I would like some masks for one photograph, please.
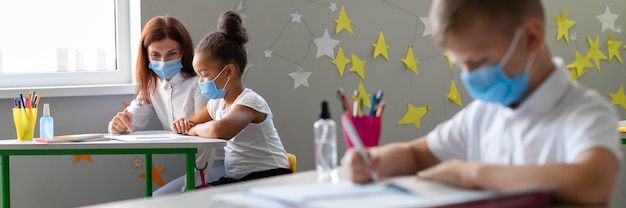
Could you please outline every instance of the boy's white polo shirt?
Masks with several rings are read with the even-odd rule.
[[[580,153],[594,147],[604,148],[613,153],[618,161],[622,160],[617,129],[617,113],[604,96],[571,81],[569,74],[563,66],[561,58],[556,57],[552,59],[556,67],[553,73],[516,109],[496,104],[475,100],[449,120],[438,125],[427,137],[428,147],[439,160],[459,159],[471,162],[477,162],[506,165],[540,165],[550,163],[573,163]]]

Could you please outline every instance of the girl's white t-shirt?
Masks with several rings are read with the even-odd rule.
[[[273,115],[266,101],[258,94],[251,89],[245,88],[242,92],[228,108],[224,108],[225,103],[224,99],[209,100],[207,104],[209,114],[215,120],[219,120],[228,115],[230,111],[234,106],[239,105],[245,106],[267,115],[266,119],[259,123],[250,123],[244,129],[231,139],[227,141],[224,150],[224,161],[226,176],[235,179],[239,179],[251,173],[261,171],[279,168],[289,168],[289,164],[285,150],[273,122]],[[220,151],[216,153],[219,155]]]

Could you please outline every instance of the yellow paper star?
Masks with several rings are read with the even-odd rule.
[[[460,107],[463,108],[463,104],[461,98],[461,96],[458,91],[456,85],[454,81],[452,81],[450,87],[450,89],[447,95],[446,94],[447,98],[456,104]]]
[[[626,96],[624,93],[623,84],[615,94],[609,93],[609,95],[611,98],[611,104],[613,105],[617,105],[615,104],[621,105],[625,110],[626,108]]]
[[[577,22],[567,19],[568,7],[567,9],[566,7],[561,16],[556,16],[554,17],[556,22],[558,26],[557,39],[557,41],[564,37],[565,37],[566,43],[569,43],[569,29]]]
[[[453,69],[454,64],[454,60],[448,52],[445,52],[441,54],[445,57],[446,57],[449,65],[450,69]]]
[[[594,60],[595,65],[598,71],[600,71],[600,59],[606,60],[607,59],[608,59],[606,55],[599,49],[599,38],[597,35],[594,41],[593,39],[592,41],[591,37],[588,36],[588,40],[589,48],[587,57]]]
[[[414,58],[414,55],[412,46],[409,46],[408,49],[407,53],[404,59],[401,59],[401,61],[405,64],[406,68],[412,70],[416,75],[420,75],[419,74],[417,67],[417,63],[420,62]]]
[[[408,109],[404,116],[399,120],[398,125],[413,124],[415,125],[417,129],[420,129],[421,127],[420,123],[422,118],[426,113],[429,109],[431,107],[425,106],[427,107],[416,107],[411,104],[412,103],[408,103]]]
[[[345,57],[342,47],[339,47],[336,57],[332,61],[332,62],[336,67],[341,77],[342,76],[343,76],[345,70],[345,66],[352,61],[350,61],[350,60]]]
[[[348,31],[349,33],[354,34],[352,29],[351,24],[352,20],[348,18],[344,7],[342,4],[340,11],[338,19],[336,20],[335,21],[337,25],[336,26],[336,34],[339,34],[340,31],[344,29]]]
[[[160,186],[164,186],[165,185],[164,181],[160,175],[160,173],[164,168],[164,166],[160,166],[157,168],[156,169],[153,163],[152,166],[152,182],[155,183]],[[146,175],[145,173],[141,173],[143,174],[139,174],[138,177],[145,179]]]
[[[364,67],[367,61],[361,60],[353,53],[352,54],[352,65],[349,71],[351,72],[355,72],[363,79],[365,79],[364,72]]]
[[[75,162],[79,162],[81,160],[85,160],[91,163],[93,163],[93,161],[91,157],[91,155],[75,155]]]
[[[593,65],[589,60],[588,56],[583,57],[578,51],[575,51],[575,61],[566,66],[571,69],[576,71],[574,72],[570,72],[572,73],[572,77],[576,80],[584,73],[584,68],[593,67]],[[575,72],[577,76],[573,76]]]
[[[574,69],[576,68],[570,70],[571,79],[572,78],[574,80],[578,80],[578,78],[582,76],[586,71],[585,71],[581,69]]]
[[[361,80],[357,89],[358,95],[357,99],[362,99],[363,101],[363,105],[369,107],[371,106],[371,101],[370,103],[371,98],[371,94],[367,94],[367,91],[366,91],[364,86]]]
[[[388,62],[389,60],[388,53],[388,49],[390,48],[386,43],[383,32],[382,30],[379,34],[379,36],[377,42],[374,44],[373,45],[375,49],[374,52],[374,58],[375,58],[380,55],[384,55],[383,56]]]
[[[609,59],[610,62],[613,58],[614,57],[616,57],[619,62],[623,64],[622,58],[619,52],[619,50],[623,42],[615,40],[614,39],[612,34],[606,44],[606,45],[608,49]],[[623,47],[626,48],[626,46]]]

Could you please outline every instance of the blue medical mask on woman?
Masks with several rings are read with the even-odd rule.
[[[177,58],[179,59],[175,59],[163,62],[162,61],[150,60],[149,66],[148,67],[154,71],[158,76],[165,79],[169,79],[176,75],[182,68],[183,66],[181,62],[181,58]]]
[[[488,102],[495,103],[507,106],[520,100],[524,95],[528,89],[529,83],[528,72],[534,61],[535,55],[534,53],[530,55],[524,70],[522,73],[514,77],[508,77],[504,70],[504,66],[511,56],[520,38],[522,29],[520,27],[516,32],[512,41],[503,58],[499,63],[483,67],[470,72],[463,70],[461,74],[461,79],[469,93],[474,99],[479,99]]]
[[[225,89],[230,79],[231,78],[228,78],[226,84],[221,88],[217,88],[215,81],[221,74],[226,68],[226,65],[218,74],[213,80],[206,81],[202,82],[198,82],[198,84],[202,92],[203,97],[204,96],[208,99],[219,99],[224,98],[225,94]]]

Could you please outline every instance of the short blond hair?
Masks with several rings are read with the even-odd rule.
[[[538,18],[545,22],[544,8],[541,0],[434,0],[430,12],[431,29],[433,38],[437,44],[444,46],[449,36],[458,34],[464,32],[468,29],[482,24],[490,32],[494,32],[505,37],[512,37],[518,26],[520,26],[524,19],[531,18]]]

